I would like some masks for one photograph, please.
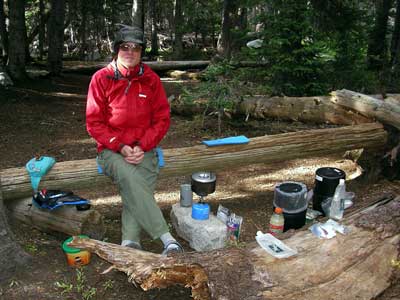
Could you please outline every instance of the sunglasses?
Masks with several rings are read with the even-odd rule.
[[[142,47],[141,45],[132,43],[130,44],[121,44],[119,47],[119,49],[123,51],[127,51],[132,50],[136,52],[137,51],[141,51]]]

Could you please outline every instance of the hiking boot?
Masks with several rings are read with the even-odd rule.
[[[164,255],[168,256],[169,254],[176,253],[183,253],[184,251],[183,247],[176,241],[172,241],[165,245],[165,246],[161,254]]]
[[[129,243],[123,245],[123,246],[139,250],[143,250],[142,249],[141,245],[137,242],[133,241],[132,241],[128,242]]]

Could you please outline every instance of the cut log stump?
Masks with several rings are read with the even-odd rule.
[[[318,239],[309,231],[299,231],[284,242],[289,246],[298,250],[298,256],[285,259],[277,259],[269,255],[255,243],[243,248],[230,248],[198,253],[185,253],[167,257],[94,240],[74,238],[70,246],[88,249],[111,263],[115,268],[128,274],[130,282],[140,285],[142,289],[162,288],[175,284],[179,284],[192,288],[193,299],[223,299],[227,300],[246,299],[265,299],[312,300],[339,299],[345,300],[362,299],[372,299],[388,287],[398,271],[394,266],[393,261],[398,261],[400,248],[400,196],[388,203],[353,215],[343,221],[351,231],[346,235],[339,235],[329,240]]]
[[[55,232],[60,232],[69,235],[77,235],[84,234],[95,239],[103,239],[105,232],[105,227],[103,217],[99,212],[92,208],[84,211],[78,211],[75,206],[64,206],[52,211],[36,208],[32,203],[31,198],[25,198],[23,199],[18,199],[8,203],[7,207],[10,217],[17,220],[34,227],[41,231],[50,233]]]

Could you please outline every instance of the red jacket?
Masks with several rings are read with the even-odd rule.
[[[116,71],[116,65],[114,61],[106,67],[96,72],[91,79],[87,98],[86,117],[87,131],[97,142],[97,149],[99,153],[104,149],[109,149],[118,152],[123,144],[134,146],[139,145],[145,152],[153,149],[160,142],[167,132],[170,124],[170,109],[164,89],[158,76],[145,64],[138,65],[132,70]]]

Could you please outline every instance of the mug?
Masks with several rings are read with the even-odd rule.
[[[180,187],[180,206],[185,207],[189,207],[192,205],[193,195],[192,191],[191,184],[181,184]]]

